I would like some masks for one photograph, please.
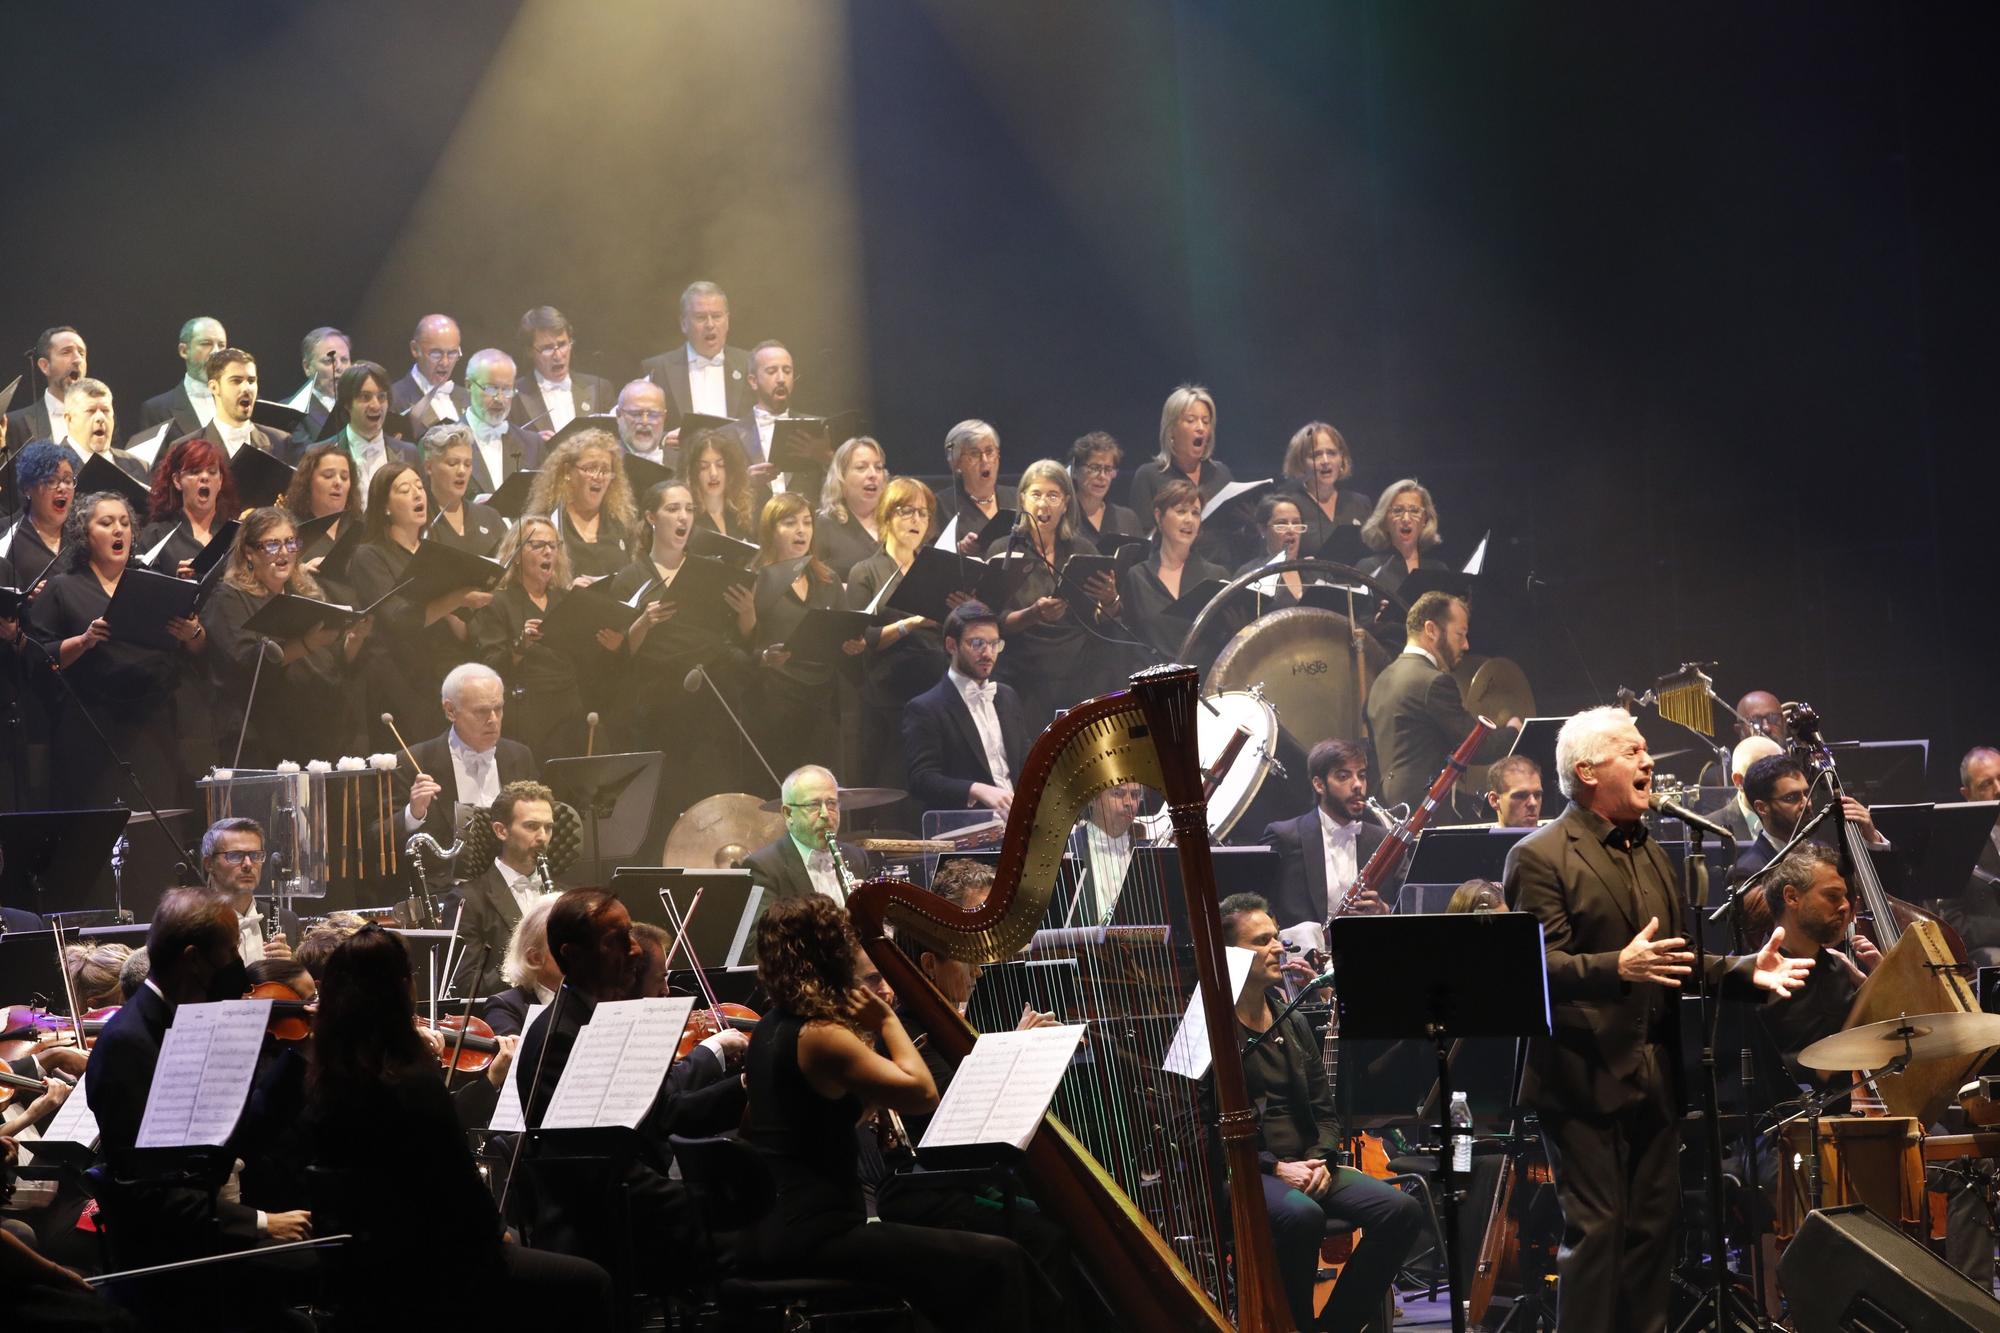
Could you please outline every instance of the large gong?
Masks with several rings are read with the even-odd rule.
[[[1264,615],[1235,634],[1218,655],[1207,677],[1207,693],[1247,690],[1256,685],[1276,711],[1280,728],[1302,752],[1321,740],[1334,737],[1362,740],[1366,735],[1362,712],[1366,688],[1389,661],[1387,652],[1364,630],[1357,645],[1346,616],[1323,608],[1296,605]]]

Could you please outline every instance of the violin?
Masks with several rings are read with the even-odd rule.
[[[482,1073],[489,1069],[501,1048],[500,1040],[483,1019],[468,1015],[445,1015],[434,1022],[418,1017],[417,1024],[420,1029],[437,1031],[443,1037],[444,1045],[439,1054],[440,1065],[445,1070],[468,1074]]]
[[[38,1097],[49,1091],[49,1082],[15,1074],[0,1069],[0,1106],[4,1106],[21,1094],[27,1094]]]
[[[703,1041],[727,1028],[745,1032],[754,1031],[760,1017],[758,1013],[746,1006],[730,1002],[720,1002],[708,1007],[694,1009],[690,1014],[675,1055],[676,1060],[685,1059]]]
[[[15,1005],[0,1011],[0,1061],[12,1061],[28,1057],[46,1046],[66,1044],[76,1025],[68,1018],[31,1005]],[[110,1016],[117,1012],[117,1005],[90,1011],[84,1015],[82,1047],[90,1047]]]
[[[301,995],[283,982],[269,981],[254,986],[245,999],[271,999],[272,1004],[267,1033],[276,1040],[289,1043],[302,1041],[311,1036],[313,1010]]]

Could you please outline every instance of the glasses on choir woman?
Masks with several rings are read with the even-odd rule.
[[[1426,516],[1427,511],[1421,506],[1397,506],[1387,510],[1387,517],[1394,519],[1402,518],[1421,519]]]
[[[270,539],[256,543],[256,548],[269,557],[299,552],[301,544],[297,537],[283,539]]]
[[[546,538],[540,539],[531,539],[523,543],[524,549],[530,552],[539,553],[545,553],[554,551],[558,544],[555,540]]]
[[[891,518],[922,517],[929,517],[931,511],[928,507],[916,504],[905,503],[895,506],[890,513]]]
[[[1109,478],[1115,476],[1118,470],[1117,466],[1113,464],[1093,463],[1082,464],[1079,470],[1086,475]]]
[[[1308,525],[1303,522],[1273,522],[1268,525],[1273,532],[1282,533],[1302,533],[1306,531]]]

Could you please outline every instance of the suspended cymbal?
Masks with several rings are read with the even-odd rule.
[[[843,809],[852,811],[888,805],[906,798],[907,792],[901,789],[874,787],[841,787],[839,791],[839,802]],[[757,808],[768,813],[783,813],[783,798],[773,798],[760,803]]]
[[[755,796],[742,793],[722,793],[705,798],[688,809],[675,823],[665,843],[662,866],[692,869],[730,868],[738,865],[752,851],[777,839],[786,830],[783,816],[766,813]]]
[[[1520,667],[1510,659],[1467,654],[1452,672],[1458,682],[1469,713],[1492,720],[1498,727],[1505,727],[1511,719],[1536,716],[1533,691]],[[1462,791],[1479,796],[1487,789],[1488,764],[1473,764],[1468,767],[1459,784]]]
[[[1276,709],[1279,726],[1303,750],[1328,737],[1356,736],[1362,697],[1356,670],[1355,651],[1345,615],[1321,608],[1296,605],[1266,614],[1236,633],[1218,655],[1205,683],[1208,693],[1243,690],[1259,685],[1266,700]],[[1389,661],[1387,653],[1374,639],[1364,636],[1361,649],[1363,674],[1370,683]]]
[[[1880,1070],[1908,1051],[1913,1063],[1977,1054],[2000,1045],[2000,1015],[1972,1012],[1949,1012],[1897,1017],[1853,1028],[1827,1037],[1808,1046],[1798,1057],[1800,1064],[1819,1071]]]
[[[160,810],[157,817],[160,821],[190,815],[193,811],[188,808],[172,808]],[[128,825],[155,822],[155,815],[148,811],[133,811],[128,816]]]

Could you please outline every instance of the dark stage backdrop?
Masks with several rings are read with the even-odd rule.
[[[1548,712],[1598,701],[1691,659],[1714,660],[1726,696],[1757,686],[1817,703],[1835,735],[1933,737],[1932,787],[1946,789],[1967,743],[1999,740],[1990,519],[1997,475],[1992,420],[1996,92],[1982,63],[2000,25],[1985,7],[1923,4],[1429,6],[1199,3],[864,3],[764,7],[352,0],[338,5],[210,4],[10,7],[4,347],[19,350],[47,323],[77,324],[127,415],[175,379],[174,329],[194,312],[221,316],[278,393],[295,388],[298,336],[332,322],[401,374],[410,323],[435,306],[461,315],[468,349],[506,341],[521,309],[552,301],[580,322],[585,368],[622,381],[639,357],[675,342],[675,293],[705,276],[733,292],[737,343],[782,336],[798,355],[804,405],[867,410],[898,471],[938,471],[945,428],[973,414],[1000,426],[1009,472],[1096,427],[1118,435],[1132,465],[1153,452],[1160,400],[1181,379],[1204,381],[1220,398],[1219,453],[1241,477],[1269,474],[1292,428],[1314,416],[1339,424],[1357,453],[1362,490],[1414,474],[1437,493],[1450,555],[1492,530],[1499,597],[1474,620],[1474,648],[1520,659]]]

